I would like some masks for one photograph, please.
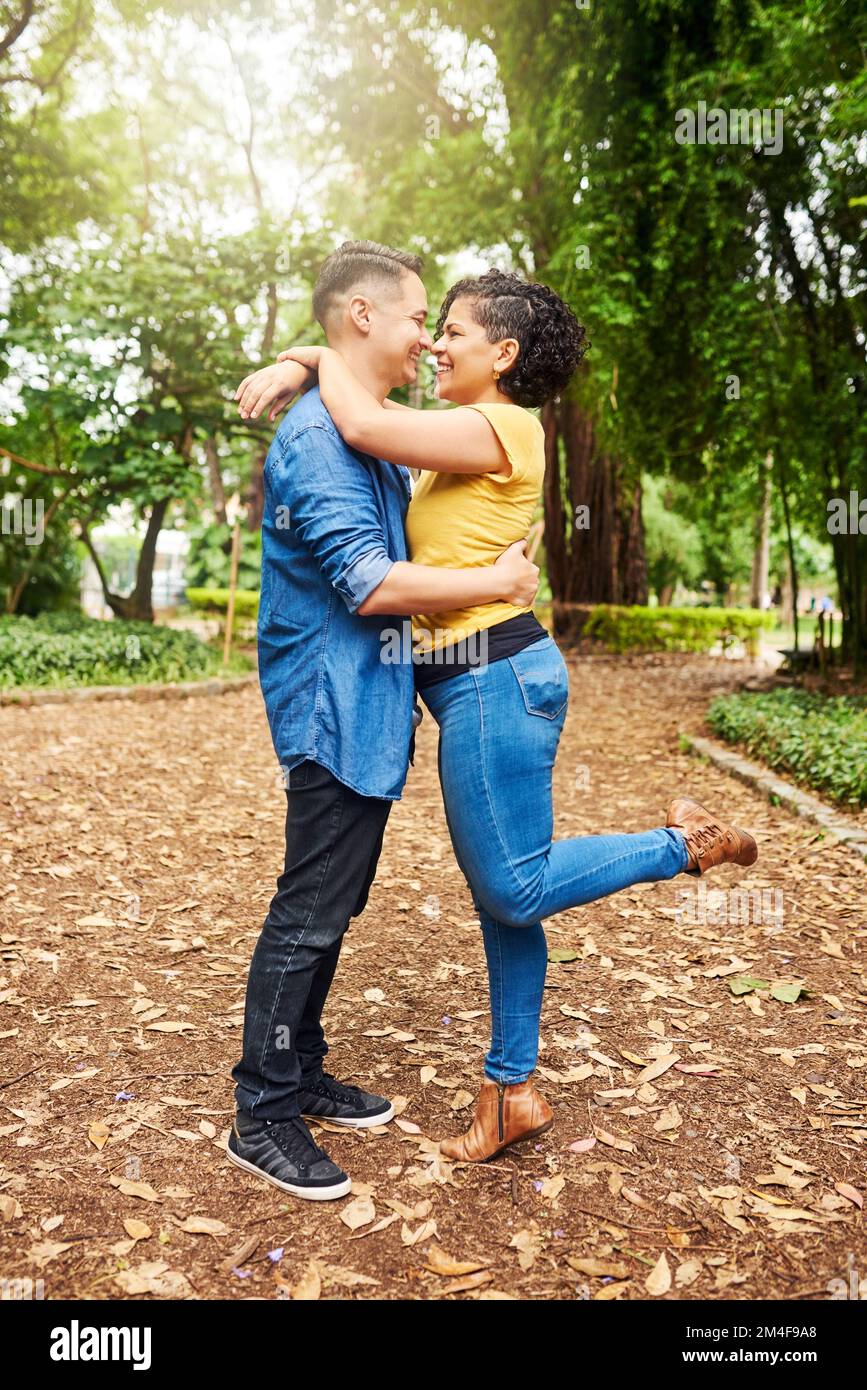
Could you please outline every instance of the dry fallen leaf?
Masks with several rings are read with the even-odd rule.
[[[31,1245],[27,1256],[35,1261],[40,1268],[46,1263],[71,1247],[72,1242],[57,1242],[46,1240]]]
[[[565,1187],[565,1179],[562,1175],[558,1174],[545,1179],[542,1183],[539,1194],[542,1199],[549,1200],[556,1200]]]
[[[98,1150],[102,1150],[108,1140],[110,1131],[104,1123],[98,1121],[91,1124],[88,1131],[88,1139]]]
[[[321,1289],[321,1280],[316,1260],[311,1260],[298,1281],[291,1287],[290,1296],[293,1300],[302,1301],[314,1301],[320,1299]]]
[[[834,1184],[836,1191],[854,1203],[859,1209],[863,1209],[863,1198],[860,1192],[850,1184],[842,1182],[838,1182]]]
[[[445,1294],[456,1293],[470,1291],[493,1281],[493,1274],[489,1271],[481,1271],[456,1280],[444,1286],[441,1292]]]
[[[676,1102],[671,1102],[660,1114],[653,1127],[656,1132],[663,1132],[677,1128],[683,1123],[682,1117],[680,1113]]]
[[[133,1218],[127,1218],[123,1220],[123,1225],[128,1235],[134,1242],[143,1239],[149,1238],[152,1234],[151,1228],[145,1223]]]
[[[653,1269],[645,1281],[645,1287],[648,1293],[655,1297],[663,1295],[670,1290],[672,1281],[670,1270],[664,1250]]]
[[[148,1294],[167,1299],[181,1299],[189,1297],[193,1292],[184,1274],[171,1270],[165,1261],[151,1261],[143,1263],[134,1269],[123,1270],[114,1276],[114,1281],[123,1291],[132,1295]]]
[[[176,1222],[179,1229],[189,1233],[197,1234],[220,1235],[230,1234],[228,1228],[220,1219],[197,1215],[191,1215],[182,1222]]]
[[[402,1131],[409,1134],[419,1134],[422,1132],[420,1127],[413,1122],[396,1117],[393,1123]]]
[[[574,1271],[593,1277],[610,1277],[621,1279],[628,1277],[628,1267],[622,1263],[608,1259],[590,1256],[584,1257],[580,1256],[566,1255],[566,1262]]]
[[[666,1071],[682,1061],[680,1056],[672,1052],[655,1060],[639,1072],[635,1080],[635,1085],[640,1085],[646,1082],[654,1080],[660,1076]]]
[[[518,1259],[520,1267],[525,1272],[531,1268],[539,1252],[541,1244],[538,1227],[534,1221],[530,1229],[523,1229],[513,1235],[509,1243],[509,1248],[516,1248],[519,1253]]]
[[[599,1142],[615,1149],[626,1152],[637,1152],[636,1146],[630,1141],[619,1138],[601,1129],[595,1129],[595,1135]]]
[[[700,1275],[702,1271],[702,1266],[700,1260],[692,1258],[679,1265],[675,1273],[675,1284],[679,1287],[689,1287]]]
[[[425,1220],[414,1232],[405,1221],[401,1230],[401,1237],[404,1245],[410,1246],[418,1243],[437,1233],[437,1224],[435,1220]]]
[[[428,1248],[428,1260],[423,1267],[434,1273],[444,1276],[455,1277],[476,1272],[487,1267],[490,1262],[485,1260],[460,1261],[452,1257],[435,1242],[431,1242]]]
[[[375,1219],[376,1214],[374,1202],[369,1196],[360,1196],[348,1204],[340,1213],[340,1219],[351,1230],[355,1230],[362,1226],[367,1224]]]
[[[19,1219],[23,1214],[23,1210],[19,1202],[13,1197],[4,1194],[0,1196],[0,1215],[4,1221],[9,1222]]]
[[[151,1185],[145,1182],[128,1180],[124,1179],[117,1182],[118,1190],[125,1195],[136,1197],[146,1201],[159,1202],[162,1198]]]

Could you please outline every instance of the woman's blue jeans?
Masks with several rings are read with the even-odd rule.
[[[666,827],[645,832],[553,839],[552,771],[567,709],[569,686],[565,662],[554,640],[545,637],[514,655],[439,682],[420,693],[440,728],[439,771],[448,826],[457,861],[468,883],[480,919],[489,970],[492,1034],[484,1071],[490,1079],[509,1084],[526,1080],[536,1067],[541,1008],[548,952],[541,919],[639,883],[670,879],[686,869],[688,857],[683,833]]]

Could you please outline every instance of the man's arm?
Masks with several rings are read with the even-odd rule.
[[[525,557],[526,541],[513,543],[492,566],[475,569],[450,569],[413,564],[408,562],[395,562],[384,579],[359,607],[361,615],[381,614],[405,615],[446,612],[504,600],[523,608],[533,603],[538,587],[539,568]]]
[[[366,469],[359,467],[329,428],[315,423],[305,426],[290,440],[270,476],[278,501],[289,505],[290,524],[301,541],[311,550],[322,572],[353,613],[406,615],[463,608],[503,600],[525,607],[533,600],[539,571],[522,554],[523,541],[508,548],[494,566],[460,569],[447,569],[394,561],[388,554],[382,519]]]

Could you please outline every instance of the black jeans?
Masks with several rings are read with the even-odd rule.
[[[320,1020],[350,918],[362,913],[374,878],[392,802],[358,795],[317,763],[307,760],[291,771],[288,778],[285,865],[254,952],[247,985],[242,1058],[232,1071],[237,1107],[259,1119],[280,1120],[299,1114],[298,1086],[316,1080],[328,1049]]]

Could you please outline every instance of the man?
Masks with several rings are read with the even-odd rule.
[[[314,389],[308,391],[279,427],[266,461],[259,633],[260,684],[287,794],[285,866],[253,955],[247,989],[242,1058],[233,1070],[237,1111],[227,1148],[231,1161],[299,1197],[322,1200],[344,1196],[351,1180],[314,1141],[304,1118],[321,1118],[356,1128],[383,1123],[394,1117],[389,1100],[336,1080],[321,1067],[328,1049],[320,1020],[349,920],[363,911],[375,873],[388,815],[406,780],[415,721],[412,663],[383,660],[383,643],[397,621],[414,613],[443,611],[506,598],[525,605],[534,598],[539,570],[513,545],[492,567],[457,571],[407,563],[403,520],[411,492],[408,471],[347,448]],[[313,308],[328,340],[381,402],[393,388],[415,381],[420,353],[431,348],[420,258],[370,242],[348,242],[326,260],[314,289]]]

